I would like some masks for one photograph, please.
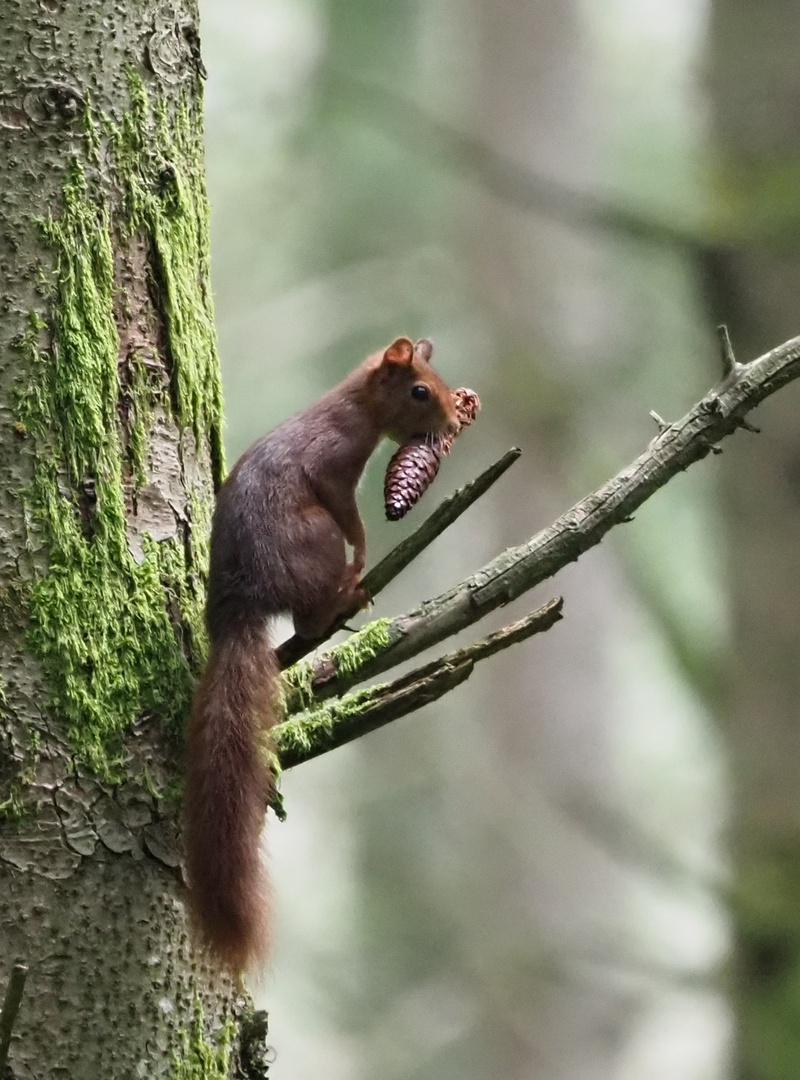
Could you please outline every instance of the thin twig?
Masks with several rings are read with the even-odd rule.
[[[736,366],[736,361],[727,325],[721,323],[717,328],[717,333],[720,345],[720,350],[723,369],[723,376],[727,377],[733,372]]]
[[[373,598],[401,573],[403,569],[453,523],[505,473],[521,454],[520,448],[512,448],[476,478],[450,496],[410,535],[402,541],[366,574],[361,584],[369,596]],[[280,645],[277,651],[279,664],[283,669],[296,662],[330,638],[332,634],[358,612],[352,610],[318,639],[313,642],[295,635]]]
[[[470,645],[431,662],[405,675],[391,683],[366,689],[288,720],[273,729],[273,743],[282,768],[287,769],[325,753],[438,699],[468,678],[476,663],[535,634],[546,631],[562,618],[563,599],[559,597],[514,623]]]
[[[722,324],[717,327],[717,333],[719,341],[723,372],[723,378],[716,388],[719,394],[734,384],[746,371],[747,365],[741,364],[736,360],[727,326]],[[754,433],[760,433],[760,429],[752,425],[743,415],[739,420],[739,426]],[[712,447],[712,453],[722,453],[721,449],[717,447]]]
[[[661,435],[670,425],[654,410],[650,410],[649,415],[655,422]]]
[[[28,965],[22,961],[17,961],[14,965],[10,976],[0,1017],[0,1076],[4,1076],[6,1067],[13,1029],[21,1003],[28,971]]]
[[[497,480],[518,460],[522,452],[519,448],[511,448],[481,474],[451,495],[410,535],[402,541],[365,575],[362,585],[366,592],[373,598],[395,578],[415,558],[494,485]]]
[[[312,660],[307,688],[322,697],[340,694],[360,682],[381,673],[476,622],[491,611],[511,601],[548,578],[600,542],[612,526],[629,519],[637,508],[673,477],[714,450],[718,442],[741,426],[746,413],[786,384],[800,376],[800,339],[796,337],[747,365],[738,365],[738,376],[732,383],[727,379],[698,402],[690,412],[660,433],[638,459],[539,533],[520,546],[505,551],[471,577],[405,615],[396,618],[381,627],[381,643],[365,655],[362,663],[337,668],[334,652]],[[368,626],[360,634],[369,634]]]

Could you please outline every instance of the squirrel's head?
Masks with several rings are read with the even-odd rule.
[[[377,418],[384,434],[402,445],[417,436],[454,434],[460,429],[451,389],[429,364],[434,344],[429,339],[421,339],[415,344],[408,337],[400,337],[383,351],[370,358],[370,402],[377,411]]]

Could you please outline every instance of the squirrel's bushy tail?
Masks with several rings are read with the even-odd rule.
[[[232,972],[242,972],[265,960],[268,949],[268,885],[259,843],[272,782],[266,758],[268,729],[274,724],[278,667],[264,624],[232,627],[222,640],[214,643],[195,696],[188,726],[184,832],[189,883],[189,907],[195,931],[217,962]]]

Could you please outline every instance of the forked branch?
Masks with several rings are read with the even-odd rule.
[[[466,647],[431,662],[388,684],[379,685],[347,695],[338,701],[322,705],[277,726],[273,732],[273,742],[282,768],[287,769],[335,748],[432,702],[468,678],[477,662],[546,630],[562,619],[563,600],[559,596],[520,620]]]
[[[368,625],[345,643],[312,660],[295,666],[287,675],[297,694],[302,687],[302,708],[343,693],[466,628],[548,578],[600,542],[613,526],[630,520],[635,510],[675,475],[719,448],[718,443],[741,426],[753,430],[745,415],[781,387],[800,376],[800,338],[795,338],[748,364],[735,363],[725,347],[723,380],[681,419],[671,424],[660,424],[658,434],[635,461],[524,544],[506,550],[466,580],[402,616]]]

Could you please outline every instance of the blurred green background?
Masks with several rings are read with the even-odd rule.
[[[375,614],[398,614],[470,573],[505,546],[522,541],[640,452],[656,432],[648,410],[676,419],[720,376],[714,325],[726,321],[741,359],[749,359],[798,332],[800,193],[800,10],[785,0],[482,0],[202,0],[214,281],[226,394],[229,461],[264,431],[329,387],[366,354],[400,334],[434,338],[436,365],[450,384],[475,387],[485,408],[418,509],[399,525],[383,521],[380,489],[388,448],[372,464],[360,495],[374,562],[452,490],[513,444],[525,454],[503,481],[380,597]],[[566,619],[549,633],[491,661],[442,702],[284,777],[288,823],[270,822],[268,838],[277,909],[275,960],[257,995],[270,1011],[275,1080],[771,1080],[800,1076],[800,676],[797,554],[800,549],[799,393],[791,386],[759,411],[760,437],[740,433],[716,456],[673,482],[595,552],[493,620],[499,626],[557,592],[566,596]]]

